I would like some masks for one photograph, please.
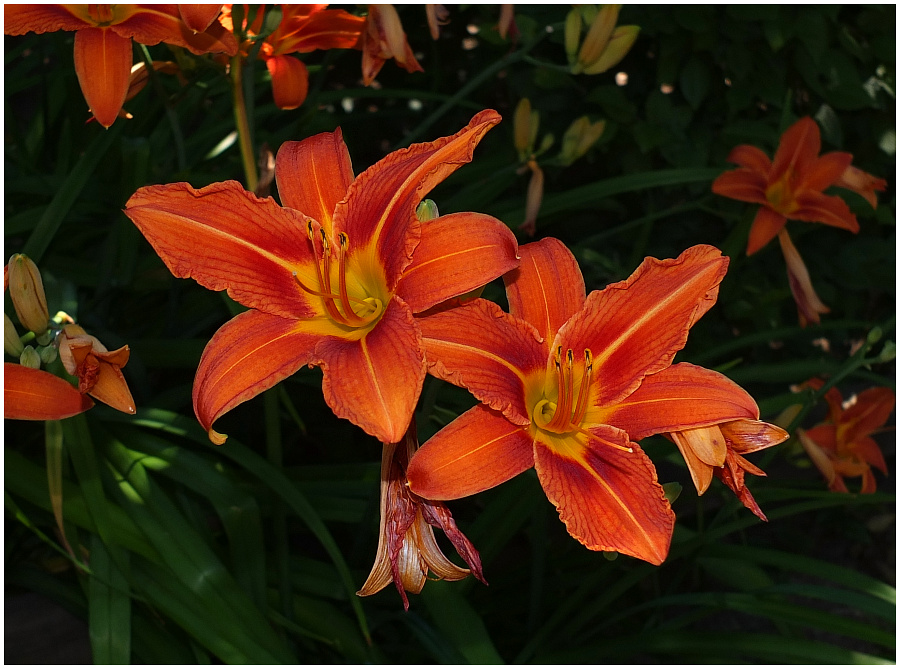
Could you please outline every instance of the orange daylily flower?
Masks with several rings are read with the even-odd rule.
[[[413,457],[406,474],[413,492],[428,499],[443,500],[467,496],[497,485],[534,466],[548,498],[555,504],[570,534],[592,550],[617,551],[660,565],[667,554],[675,519],[651,462],[634,441],[656,433],[680,431],[743,418],[755,419],[759,414],[752,399],[721,374],[687,364],[671,365],[676,352],[683,347],[690,327],[713,305],[729,260],[711,246],[693,246],[675,260],[646,259],[630,278],[585,296],[583,277],[573,256],[560,241],[550,238],[520,247],[520,268],[504,276],[511,314],[482,298],[420,318],[430,373],[468,389],[483,403],[463,414],[430,439]]]
[[[440,26],[449,24],[449,11],[441,4],[425,4],[427,22],[430,34],[433,40],[438,40],[440,35]]]
[[[767,520],[744,482],[746,472],[759,476],[766,476],[764,472],[745,459],[742,455],[764,449],[781,443],[789,437],[788,433],[777,426],[758,420],[745,418],[737,420],[672,433],[671,437],[683,455],[698,493],[702,495],[708,488],[714,474],[730,488],[742,503],[762,520]],[[736,386],[734,392],[743,393],[742,389]],[[756,404],[747,395],[748,403]]]
[[[326,9],[327,5],[279,5],[282,15],[279,25],[263,42],[257,56],[265,62],[272,79],[273,96],[277,106],[283,110],[298,108],[305,100],[308,90],[308,72],[305,64],[290,54],[340,48],[346,49],[355,48],[364,30],[365,19],[337,9]],[[264,11],[260,7],[252,24],[243,26],[248,36],[257,35],[263,27]],[[227,27],[232,26],[231,5],[226,5],[223,14],[223,24]],[[241,53],[246,56],[251,45],[249,39],[241,46]],[[247,5],[243,14],[247,16]]]
[[[380,509],[381,513],[378,548],[374,566],[363,587],[357,593],[360,597],[374,594],[393,582],[402,597],[405,610],[410,609],[406,591],[419,594],[424,586],[430,569],[439,580],[457,581],[466,578],[470,573],[486,585],[478,552],[457,526],[445,504],[422,499],[411,492],[407,485],[405,473],[409,460],[418,447],[415,420],[410,425],[403,440],[397,444],[383,444]],[[447,559],[436,542],[433,527],[441,528],[471,569],[462,568]]]
[[[196,415],[216,444],[226,439],[211,426],[223,414],[309,364],[322,367],[325,400],[334,411],[385,443],[399,443],[408,428],[425,374],[424,348],[414,314],[480,286],[517,266],[515,238],[504,223],[477,212],[449,214],[423,224],[416,217],[416,206],[434,186],[469,160],[483,135],[501,119],[495,111],[480,112],[458,134],[393,152],[354,179],[349,154],[339,130],[283,144],[276,157],[276,179],[283,207],[253,195],[232,180],[197,190],[185,183],[140,188],[128,202],[126,211],[176,277],[192,277],[210,290],[226,289],[232,298],[250,308],[220,328],[204,351],[195,380],[193,398]]]
[[[886,182],[853,167],[851,153],[832,152],[819,156],[821,141],[819,127],[813,119],[805,116],[788,128],[782,136],[773,161],[758,147],[747,145],[736,146],[728,156],[728,161],[740,165],[738,169],[721,174],[712,184],[713,192],[726,197],[762,205],[758,211],[751,227],[746,251],[749,256],[757,252],[777,235],[788,266],[789,283],[797,305],[801,325],[820,322],[819,314],[829,311],[814,292],[806,267],[784,228],[788,219],[822,223],[856,232],[860,229],[856,217],[840,197],[824,195],[824,189],[834,185],[854,190],[867,199],[874,208],[877,202],[873,191],[885,189]]]
[[[876,492],[876,483],[871,467],[875,467],[887,476],[887,467],[881,450],[870,435],[886,423],[895,407],[895,394],[890,388],[876,387],[860,392],[852,406],[844,408],[842,396],[836,388],[829,389],[825,397],[829,407],[829,413],[826,421],[806,431],[798,429],[798,438],[813,462],[825,478],[832,492],[849,492],[843,477],[862,477],[861,494]],[[823,384],[819,379],[813,379],[807,384],[814,388],[821,388]]]
[[[67,372],[80,380],[78,390],[124,413],[135,414],[134,401],[121,370],[126,364],[130,355],[130,348],[126,345],[111,352],[95,337],[87,334],[79,325],[70,324],[63,327],[58,337],[60,359]]]
[[[4,415],[5,419],[30,420],[59,420],[73,416],[88,410],[94,405],[93,401],[64,380],[48,372],[12,363],[4,362]]]
[[[741,145],[734,148],[726,159],[741,167],[717,177],[712,186],[713,192],[730,198],[762,205],[753,223],[748,241],[747,254],[752,255],[773,239],[789,219],[821,223],[857,232],[859,227],[856,217],[840,197],[823,195],[823,191],[841,178],[851,163],[853,155],[843,152],[832,152],[819,156],[821,145],[819,127],[813,119],[805,116],[788,128],[782,136],[773,161],[757,146]]]
[[[132,62],[132,39],[149,46],[164,42],[186,48],[193,53],[225,52],[233,55],[237,50],[236,39],[217,22],[211,22],[204,32],[196,32],[183,21],[177,5],[8,5],[4,5],[4,30],[6,35],[20,35],[30,32],[43,33],[61,30],[76,31],[74,46],[75,69],[83,94],[94,117],[105,127],[111,126],[118,116],[128,91]],[[206,20],[197,18],[197,13],[188,9],[187,14],[195,21]]]
[[[362,71],[363,83],[367,86],[372,83],[386,61],[392,58],[409,73],[424,71],[416,59],[408,43],[396,10],[391,4],[369,4],[364,28],[356,48],[362,49]]]

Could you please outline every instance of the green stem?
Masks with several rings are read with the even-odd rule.
[[[255,155],[253,148],[244,95],[243,76],[243,62],[239,55],[231,58],[231,69],[233,103],[236,127],[237,128],[242,161],[244,168],[248,190],[255,191],[258,183],[257,169]]]
[[[140,44],[140,50],[146,66],[150,82],[163,105],[167,119],[172,131],[178,169],[180,171],[186,170],[187,162],[183,136],[177,116],[153,66],[152,57],[146,45]]]

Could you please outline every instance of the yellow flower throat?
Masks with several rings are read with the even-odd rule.
[[[293,276],[301,289],[308,294],[322,298],[325,310],[330,319],[341,325],[352,328],[361,328],[372,324],[382,315],[384,308],[383,301],[376,297],[361,298],[349,294],[347,284],[347,258],[350,241],[348,235],[344,232],[339,233],[337,278],[338,290],[334,291],[332,285],[332,249],[324,229],[318,229],[321,252],[317,246],[315,231],[311,219],[307,224],[308,238],[315,264],[318,290],[305,285],[294,271]]]

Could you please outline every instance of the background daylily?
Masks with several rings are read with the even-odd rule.
[[[845,152],[831,152],[820,156],[821,140],[819,128],[813,119],[804,116],[785,131],[772,161],[761,149],[751,145],[738,145],[729,154],[727,160],[741,167],[718,176],[711,186],[714,193],[738,200],[762,205],[758,211],[751,227],[746,252],[752,256],[777,235],[787,264],[789,283],[797,305],[801,325],[820,322],[819,314],[829,312],[813,289],[806,267],[784,228],[788,219],[822,223],[856,233],[860,230],[856,217],[841,197],[824,195],[825,188],[835,185],[854,190],[867,199],[874,209],[877,203],[873,191],[885,189],[886,182],[851,166],[853,155]]]
[[[689,328],[713,305],[728,262],[713,246],[695,246],[673,260],[646,259],[629,279],[585,296],[584,282],[574,256],[557,240],[550,238],[520,247],[521,267],[505,276],[511,314],[482,299],[425,316],[420,322],[431,373],[470,390],[483,404],[469,410],[429,440],[413,457],[407,474],[413,492],[430,499],[453,499],[491,488],[534,466],[545,492],[557,508],[570,533],[590,549],[622,552],[658,564],[666,558],[674,520],[651,462],[632,440],[662,432],[671,432],[759,415],[755,404],[748,395],[720,374],[687,364],[671,365],[674,355],[684,345]]]
[[[299,107],[305,99],[308,91],[308,73],[305,63],[289,54],[340,48],[347,49],[356,47],[365,26],[365,19],[338,9],[326,9],[327,5],[295,5],[283,4],[278,6],[281,12],[281,19],[274,31],[264,39],[257,56],[265,62],[271,76],[273,94],[276,105],[282,109],[293,109]],[[247,37],[253,37],[261,31],[265,12],[259,7],[251,26],[243,26]],[[232,5],[226,5],[223,11],[223,25],[232,28]],[[246,57],[253,43],[248,39],[241,46],[241,52]],[[243,16],[247,16],[248,6],[244,5]]]
[[[177,5],[39,5],[4,5],[4,32],[8,35],[21,35],[29,32],[44,33],[60,30],[75,31],[75,68],[81,88],[92,114],[104,126],[109,128],[116,119],[127,95],[132,64],[132,39],[142,44],[153,45],[164,42],[186,48],[196,54],[224,52],[233,55],[237,49],[236,39],[217,22],[211,21],[202,33],[185,24]],[[195,27],[206,20],[193,5],[184,10]]]
[[[435,185],[469,160],[481,137],[501,119],[494,111],[479,112],[459,133],[392,153],[355,178],[340,130],[281,145],[276,161],[276,179],[283,207],[245,191],[237,182],[223,182],[197,190],[184,183],[140,188],[128,202],[126,211],[176,277],[191,277],[212,290],[226,289],[233,299],[251,308],[220,328],[204,351],[194,383],[194,411],[213,441],[220,443],[226,438],[211,429],[216,418],[309,364],[323,368],[323,391],[330,408],[385,443],[399,443],[409,425],[425,373],[424,350],[414,314],[478,287],[517,266],[515,238],[506,226],[490,216],[472,213],[451,213],[422,225],[416,217],[416,206]]]
[[[365,25],[357,45],[362,51],[362,67],[363,83],[367,86],[372,83],[386,61],[393,58],[398,65],[410,73],[423,71],[415,57],[405,35],[396,9],[391,4],[370,4],[368,10]]]
[[[797,430],[798,438],[812,461],[822,473],[828,483],[830,490],[837,492],[849,492],[843,477],[862,477],[861,493],[872,493],[876,491],[876,483],[871,467],[875,467],[887,476],[887,467],[881,450],[871,435],[885,424],[893,411],[895,404],[895,394],[891,389],[883,387],[867,389],[857,395],[854,403],[845,409],[842,396],[836,388],[829,389],[825,396],[829,407],[828,417],[826,421],[808,430]],[[814,379],[807,383],[814,388],[819,388],[823,385],[820,380]]]

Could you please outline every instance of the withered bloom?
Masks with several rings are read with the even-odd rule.
[[[384,443],[381,469],[380,528],[376,559],[368,578],[357,594],[362,597],[374,594],[393,582],[402,597],[405,610],[410,609],[406,592],[421,593],[430,569],[438,580],[458,581],[472,574],[486,585],[478,552],[457,526],[445,504],[424,499],[411,492],[408,486],[405,473],[409,460],[418,447],[415,424],[413,420],[400,443]],[[432,527],[442,529],[470,569],[459,567],[448,559],[437,544]]]

